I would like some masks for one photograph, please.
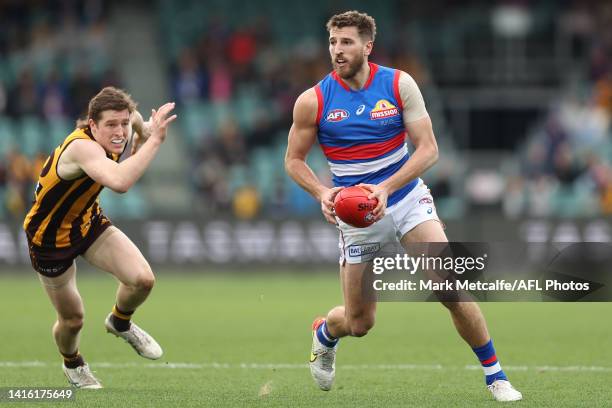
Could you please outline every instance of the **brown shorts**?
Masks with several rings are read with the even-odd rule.
[[[80,242],[73,246],[61,248],[46,248],[35,245],[31,241],[31,237],[27,236],[30,257],[33,268],[42,275],[51,278],[59,276],[72,266],[75,259],[86,251],[106,229],[112,225],[111,221],[104,215],[92,219],[92,224],[88,233]]]

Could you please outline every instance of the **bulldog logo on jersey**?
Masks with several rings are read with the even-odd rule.
[[[346,119],[349,117],[349,113],[346,110],[342,109],[332,109],[328,114],[326,118],[327,122],[338,122]]]
[[[378,101],[375,106],[370,112],[370,119],[373,120],[383,119],[399,115],[399,111],[397,107],[388,101],[383,99]]]

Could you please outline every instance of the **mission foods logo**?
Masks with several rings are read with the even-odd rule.
[[[370,118],[373,120],[382,119],[390,117],[399,115],[399,111],[397,107],[392,104],[388,101],[383,99],[378,101],[375,106],[373,110],[370,111]]]
[[[349,114],[346,110],[342,109],[332,109],[328,114],[326,118],[327,122],[338,122],[348,118]]]

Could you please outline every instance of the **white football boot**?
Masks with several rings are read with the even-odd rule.
[[[495,380],[492,384],[487,386],[493,395],[494,399],[501,402],[517,401],[522,399],[522,394],[512,386],[510,382],[506,380]]]
[[[117,331],[110,320],[112,313],[107,316],[105,322],[105,326],[108,332],[113,334],[118,337],[122,338],[133,347],[133,348],[140,356],[154,360],[159,359],[163,354],[162,348],[160,346],[151,336],[134,323],[130,321],[130,328],[125,331]]]
[[[309,362],[311,374],[313,378],[321,390],[328,391],[332,388],[335,376],[335,361],[336,347],[328,347],[321,343],[318,338],[316,333],[319,326],[325,322],[325,319],[320,318],[315,320],[313,323],[313,335],[312,348]]]
[[[69,368],[62,364],[63,370],[70,384],[75,387],[81,389],[100,389],[104,387],[101,384],[95,377],[89,368],[88,364],[74,368]]]

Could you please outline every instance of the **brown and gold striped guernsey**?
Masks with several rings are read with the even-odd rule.
[[[71,142],[78,139],[94,140],[88,129],[77,129],[68,136],[61,145],[56,148],[46,161],[40,174],[36,188],[34,204],[25,219],[23,226],[31,243],[37,246],[45,248],[66,248],[77,244],[86,236],[91,226],[92,219],[100,215],[99,196],[103,186],[86,175],[72,180],[63,180],[57,173],[57,167],[60,156]],[[120,155],[110,154],[106,157],[115,161],[119,160]]]

